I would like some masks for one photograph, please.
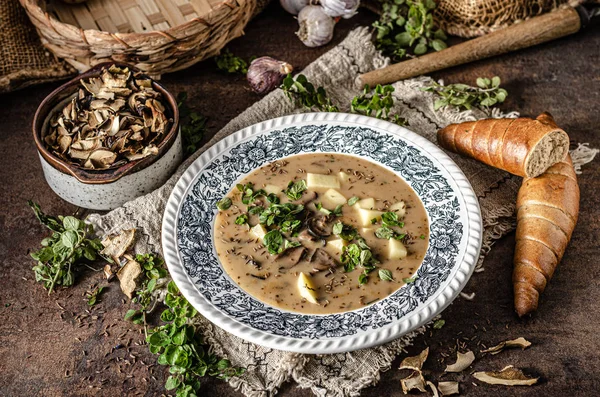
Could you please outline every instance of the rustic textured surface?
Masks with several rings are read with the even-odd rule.
[[[27,251],[36,247],[44,232],[25,205],[27,198],[34,198],[51,214],[66,214],[76,209],[53,194],[45,183],[30,135],[29,127],[37,104],[54,88],[55,83],[1,96],[0,133],[0,275],[1,279],[0,308],[0,388],[2,395],[96,395],[103,380],[102,391],[105,395],[136,394],[152,396],[162,394],[166,370],[156,367],[151,375],[141,364],[121,365],[122,373],[118,372],[114,357],[128,357],[126,349],[119,349],[105,357],[129,325],[120,320],[128,307],[121,304],[121,294],[116,283],[111,285],[93,312],[106,312],[80,329],[73,316],[84,312],[87,306],[81,295],[101,277],[99,273],[87,272],[72,289],[47,296],[41,287],[33,282]],[[535,345],[523,352],[514,350],[480,359],[474,365],[475,370],[499,369],[508,364],[522,367],[542,376],[542,384],[534,387],[507,389],[499,386],[473,385],[469,374],[445,377],[461,380],[462,395],[477,396],[573,395],[588,396],[600,389],[600,361],[597,356],[600,289],[600,268],[597,264],[600,214],[597,209],[600,200],[594,191],[599,188],[600,169],[596,162],[588,165],[580,179],[582,196],[580,220],[565,256],[543,298],[540,310],[532,319],[518,320],[513,310],[511,278],[514,237],[510,236],[497,243],[485,262],[486,271],[473,277],[471,285],[489,292],[477,296],[473,302],[459,301],[443,312],[447,324],[431,337],[421,338],[409,353],[418,352],[426,344],[431,345],[430,360],[425,367],[436,378],[449,360],[441,364],[442,353],[451,353],[458,337],[478,337],[467,345],[477,352],[477,341],[490,345],[507,338],[526,337]],[[595,130],[600,123],[600,115],[594,108],[600,99],[600,25],[596,23],[585,32],[535,48],[439,73],[435,76],[451,82],[473,82],[478,75],[501,75],[510,96],[502,108],[531,116],[548,109],[573,140],[600,146]],[[247,88],[244,77],[221,75],[211,60],[164,78],[165,85],[174,92],[185,90],[202,113],[211,115],[208,133],[213,134],[228,121],[259,98]],[[273,5],[247,27],[246,36],[233,42],[230,47],[238,55],[269,55],[285,59],[300,69],[328,49],[307,49],[294,36],[295,22]],[[399,379],[406,374],[394,369],[383,374],[379,386],[364,390],[364,396],[401,396]],[[334,41],[338,43],[352,27],[372,21],[372,16],[364,10],[359,16],[338,24]],[[224,383],[206,379],[201,394],[206,396],[239,396]],[[148,364],[156,361],[143,347],[134,346],[130,351]],[[281,390],[281,396],[305,396],[311,393],[288,385]],[[131,330],[121,341],[132,339],[132,344],[142,336]],[[101,336],[104,327],[114,323],[109,336]],[[62,319],[59,304],[66,309]]]

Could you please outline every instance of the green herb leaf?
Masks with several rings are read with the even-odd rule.
[[[402,281],[407,284],[413,283],[417,280],[418,276],[416,275],[411,278],[403,278]]]
[[[187,157],[196,152],[202,141],[206,127],[207,118],[200,114],[190,109],[187,104],[187,92],[180,92],[177,97],[177,102],[179,110],[182,139],[185,155]]]
[[[216,203],[216,207],[220,210],[226,210],[230,208],[232,204],[232,200],[228,197],[224,197],[224,198]]]
[[[246,214],[242,214],[238,216],[237,215],[235,222],[235,224],[239,225],[243,225],[248,223],[248,215]]]
[[[302,196],[302,193],[307,190],[307,184],[305,180],[300,180],[296,182],[290,181],[287,188],[285,192],[288,198],[293,201],[299,200]]]
[[[267,247],[269,254],[276,255],[283,252],[283,245],[284,239],[282,234],[279,230],[275,229],[270,231],[265,235],[263,239],[263,244]]]
[[[491,79],[479,77],[476,81],[477,87],[472,87],[465,84],[451,84],[446,86],[433,82],[430,86],[421,88],[422,90],[436,93],[440,98],[435,100],[434,105],[435,110],[451,105],[459,108],[468,109],[472,108],[473,106],[488,107],[494,106],[495,104],[504,102],[508,94],[506,90],[499,87],[501,82],[500,77],[496,76]]]
[[[382,226],[382,227],[376,230],[375,233],[376,237],[382,239],[389,239],[393,238],[395,234],[394,230],[393,230],[386,226]]]
[[[97,287],[89,294],[88,295],[88,305],[91,306],[95,305],[97,302],[100,295],[104,289],[104,287]]]
[[[382,214],[382,224],[385,226],[393,226],[404,227],[404,223],[399,221],[398,216],[398,214],[394,212],[386,212]]]
[[[332,229],[333,234],[338,236],[342,239],[346,241],[351,241],[355,239],[358,234],[357,230],[353,227],[349,225],[338,222],[333,225],[333,231]]]
[[[379,269],[378,274],[380,279],[386,281],[393,281],[393,277],[391,271],[390,271],[386,269]]]
[[[363,273],[360,274],[358,278],[358,283],[359,285],[363,285],[367,283],[368,281],[368,275],[363,272]]]
[[[436,321],[435,320],[433,327],[433,329],[439,330],[440,329],[445,325],[445,320],[441,319],[440,319]]]
[[[360,199],[359,197],[355,196],[354,196],[349,199],[348,198],[347,204],[350,206],[352,206],[357,203]]]

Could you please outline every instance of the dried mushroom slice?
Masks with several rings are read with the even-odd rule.
[[[412,390],[418,390],[421,392],[426,392],[425,385],[425,381],[420,371],[414,371],[411,375],[401,380],[401,384],[402,388],[404,394],[408,394]]]
[[[536,384],[539,378],[533,378],[527,377],[520,369],[514,368],[511,364],[500,371],[490,371],[476,372],[472,375],[480,381],[490,384],[510,386],[530,386]]]
[[[474,362],[475,358],[473,351],[468,351],[464,353],[457,352],[457,359],[455,363],[447,366],[444,372],[461,372],[470,366]]]
[[[459,394],[459,383],[455,381],[445,381],[443,382],[438,382],[438,389],[442,396],[446,396],[450,395]]]
[[[399,370],[405,369],[409,369],[417,371],[421,371],[422,367],[424,363],[427,359],[429,351],[428,347],[423,350],[420,354],[416,356],[406,357],[401,363]]]
[[[101,71],[99,77],[92,77],[86,80],[81,80],[81,87],[77,94],[59,111],[52,116],[43,140],[47,148],[55,155],[87,169],[105,169],[158,154],[157,146],[164,138],[173,120],[166,115],[162,95],[153,89],[151,80],[140,73],[134,73],[128,68],[114,65]]]
[[[112,258],[116,264],[120,263],[120,259],[127,251],[132,245],[134,241],[135,237],[135,229],[125,229],[127,230],[122,230],[119,234],[113,237],[107,237],[101,242],[104,247],[104,249],[100,252],[103,256]]]
[[[137,287],[137,281],[142,273],[142,269],[140,264],[136,260],[131,259],[118,271],[117,276],[120,281],[120,285],[122,290],[125,295],[132,299],[133,294]]]
[[[531,346],[531,342],[527,341],[524,337],[520,337],[513,340],[504,341],[495,346],[481,351],[481,353],[489,353],[493,355],[498,354],[506,348],[520,347],[523,350],[530,346]]]

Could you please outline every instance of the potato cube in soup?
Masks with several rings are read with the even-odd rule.
[[[372,220],[375,219],[378,221],[381,220],[381,216],[384,212],[373,210],[369,210],[361,208],[358,208],[357,210],[360,222],[362,226],[371,226],[372,224]]]
[[[373,198],[366,198],[359,201],[358,202],[359,207],[364,209],[368,209],[371,210],[375,208],[375,199]]]
[[[300,296],[304,298],[309,302],[314,304],[318,304],[317,297],[317,292],[315,287],[312,281],[311,277],[300,271],[298,278],[297,286],[299,290]]]
[[[348,245],[348,242],[340,238],[336,238],[328,241],[327,240],[326,247],[330,253],[337,255],[341,254],[343,252],[343,248]]]
[[[334,175],[327,175],[311,173],[307,173],[307,189],[340,189],[340,183],[338,177]]]
[[[401,241],[400,241],[393,238],[391,239],[390,239],[388,244],[389,244],[388,258],[391,260],[396,260],[405,258],[407,255],[407,250],[406,248]]]
[[[349,180],[349,175],[345,172],[342,171],[338,173],[339,180],[343,183],[347,183]]]
[[[262,189],[268,194],[275,194],[277,195],[281,193],[283,189],[281,187],[273,185],[268,184]]]
[[[346,204],[347,200],[343,195],[336,190],[334,189],[330,189],[325,192],[323,196],[324,204],[329,204],[329,205],[334,207],[340,205]]]
[[[404,217],[406,212],[406,204],[402,201],[399,202],[392,205],[388,208],[388,211],[393,212],[395,212],[398,216],[399,217]]]
[[[260,224],[258,224],[256,225],[250,229],[251,234],[258,238],[262,241],[267,232],[265,228]]]

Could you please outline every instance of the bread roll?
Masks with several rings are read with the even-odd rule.
[[[553,274],[564,253],[578,219],[580,193],[575,172],[570,157],[551,167],[539,177],[524,179],[517,198],[517,225],[513,277],[514,297],[515,309],[520,317],[537,309],[539,298]]]
[[[526,118],[508,119],[487,119],[450,125],[438,131],[438,141],[441,146],[447,149],[478,160],[484,163],[523,177],[535,177],[540,175],[553,165],[564,159],[568,152],[569,144],[569,136],[556,125],[550,114],[543,113],[535,119]]]

